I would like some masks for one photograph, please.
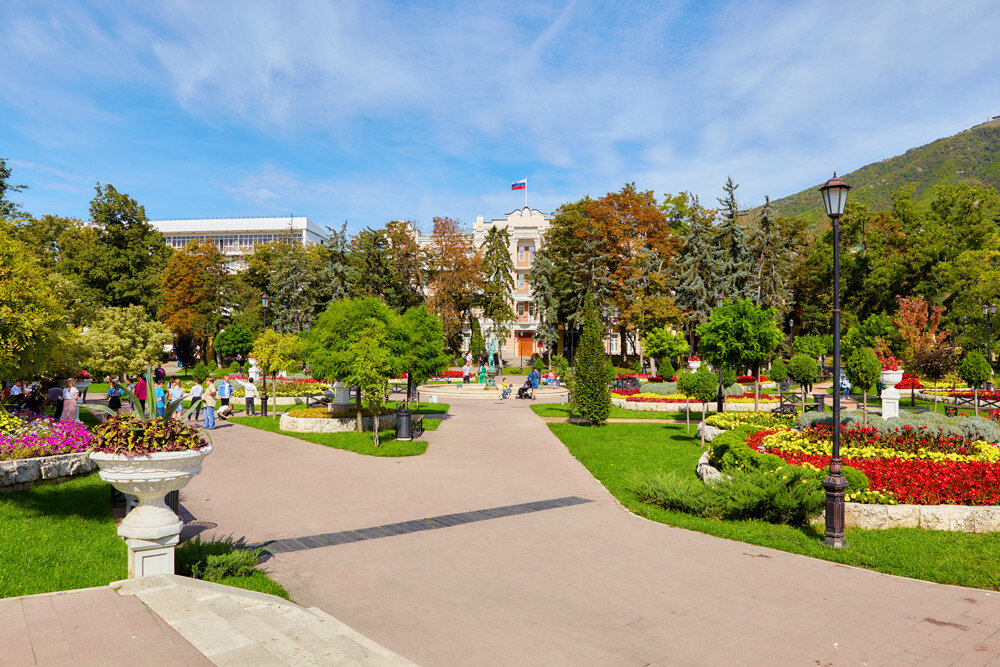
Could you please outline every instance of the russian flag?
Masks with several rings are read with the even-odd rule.
[[[512,183],[511,188],[513,190],[521,190],[526,189],[527,179],[523,179]]]

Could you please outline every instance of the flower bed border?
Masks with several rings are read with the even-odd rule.
[[[355,416],[345,417],[295,417],[286,412],[281,415],[279,422],[279,429],[283,431],[313,433],[335,433],[356,431],[357,420]],[[395,413],[379,415],[379,430],[395,428],[396,424],[396,417]],[[373,421],[372,416],[363,416],[362,421],[363,431],[372,431]]]
[[[623,408],[640,411],[667,412],[684,411],[688,406],[692,412],[699,412],[703,409],[714,411],[717,404],[714,400],[708,403],[692,402],[688,403],[676,402],[650,402],[628,401],[624,399],[612,397],[611,401],[613,405]],[[742,412],[753,411],[754,403],[725,403],[725,412]],[[778,408],[780,402],[773,402],[767,403],[761,402],[758,411],[772,411]]]
[[[53,483],[88,473],[97,468],[95,463],[85,456],[85,451],[66,454],[0,461],[0,494],[26,490],[43,483]]]
[[[872,530],[909,527],[956,532],[981,533],[1000,531],[1000,505],[979,506],[955,505],[876,504],[845,502],[845,527]],[[718,479],[724,475],[708,463],[709,455],[707,450],[699,460],[696,469],[697,476],[707,483]],[[815,525],[825,523],[825,511],[810,523]],[[707,426],[703,422],[699,427]],[[712,440],[716,434],[706,440]],[[709,427],[723,432],[715,427]]]

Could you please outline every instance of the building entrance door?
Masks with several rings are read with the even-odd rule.
[[[518,339],[518,355],[522,357],[530,357],[534,353],[533,338],[531,334],[522,334]]]

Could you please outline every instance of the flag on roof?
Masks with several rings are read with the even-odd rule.
[[[523,179],[512,183],[511,190],[519,190],[526,189],[527,179]]]

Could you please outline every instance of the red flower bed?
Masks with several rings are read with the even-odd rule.
[[[625,389],[611,391],[613,397],[625,398],[631,402],[660,403],[701,403],[694,399],[686,399],[666,397],[661,398],[643,397],[635,397],[636,394],[642,393],[642,389]],[[748,399],[752,400],[754,396],[753,392],[748,392],[738,396],[727,396],[725,400],[740,399]],[[758,398],[762,401],[776,401],[781,400],[779,396],[761,393]]]
[[[278,383],[310,384],[315,384],[320,382],[318,380],[311,378],[277,378]],[[232,375],[231,378],[239,380],[249,380],[249,376]],[[269,383],[271,380],[269,377],[268,379]]]
[[[616,379],[640,379],[650,380],[654,376],[650,373],[626,373],[624,374],[617,374]]]
[[[896,385],[896,389],[923,389],[925,387],[915,375],[904,373],[902,381]]]
[[[755,382],[755,376],[749,375],[740,375],[737,379],[737,383],[742,384],[751,384]],[[765,376],[760,376],[760,383],[766,383],[771,381]]]
[[[463,378],[463,372],[460,370],[446,370],[438,376],[446,379],[456,378],[460,379]]]
[[[950,461],[937,462],[921,459],[908,460],[897,458],[869,459],[844,458],[843,463],[859,470],[868,477],[870,489],[893,493],[899,502],[925,505],[942,504],[987,505],[1000,504],[1000,464],[977,461],[954,462]],[[830,456],[762,449],[763,438],[776,432],[775,430],[763,430],[748,437],[747,444],[754,449],[777,455],[789,464],[800,465],[807,463],[818,468],[829,466]],[[963,453],[964,446],[947,437],[940,437],[940,451]],[[911,440],[894,443],[897,448],[902,449],[927,437],[922,434],[913,433],[905,436]],[[843,429],[842,435],[855,431],[860,431],[847,437],[866,437],[862,432],[872,429]],[[920,446],[931,448],[931,443],[920,442]]]
[[[956,390],[946,392],[946,395],[951,397],[972,398],[974,397],[974,390]],[[982,390],[978,392],[978,396],[983,399],[1000,399],[1000,391],[995,390],[991,391]]]

